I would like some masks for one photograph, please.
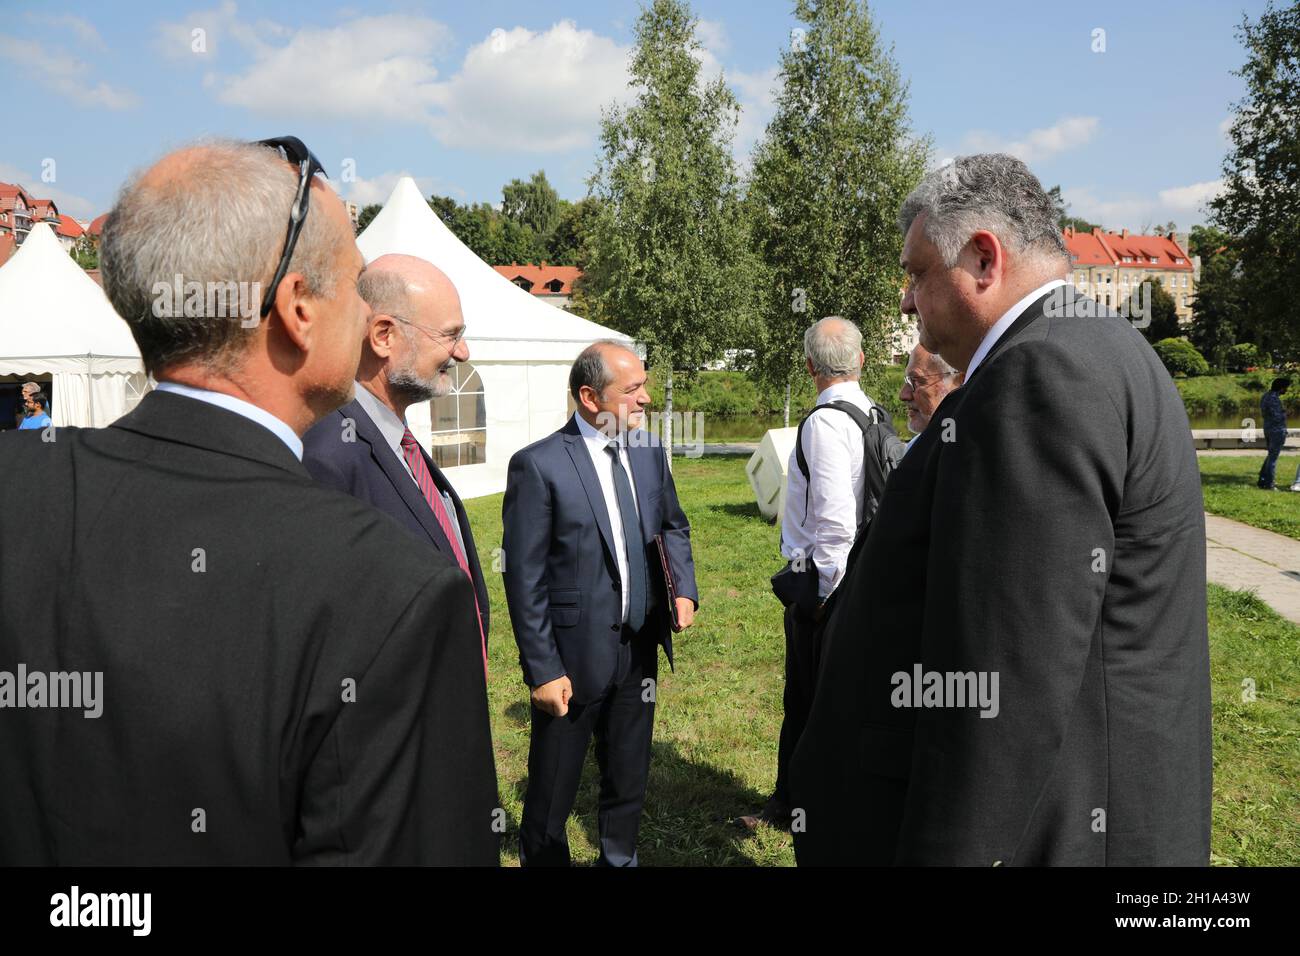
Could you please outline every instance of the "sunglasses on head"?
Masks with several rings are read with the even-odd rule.
[[[278,286],[286,273],[308,211],[311,179],[317,172],[328,178],[323,165],[298,137],[284,136],[257,141],[256,145],[265,146],[276,150],[285,161],[298,167],[299,179],[295,196],[291,209],[284,247],[277,269],[262,302],[260,315],[263,319],[269,314]]]

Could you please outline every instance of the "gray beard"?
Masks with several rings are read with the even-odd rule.
[[[444,371],[437,372],[433,380],[421,378],[410,368],[391,369],[387,376],[388,385],[396,394],[410,404],[415,404],[443,397],[450,392],[449,386],[435,384]]]

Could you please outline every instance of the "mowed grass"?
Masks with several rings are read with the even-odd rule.
[[[1256,456],[1198,456],[1206,511],[1300,540],[1300,494],[1287,491],[1266,491],[1258,488],[1256,483],[1265,456],[1263,452]],[[1279,488],[1288,489],[1295,476],[1300,457],[1283,453],[1278,460],[1274,481]]]
[[[690,521],[701,603],[697,625],[675,638],[676,674],[662,660],[651,771],[639,847],[642,865],[793,865],[790,834],[764,828],[752,836],[730,824],[735,815],[759,808],[773,786],[782,704],[784,642],[780,610],[767,581],[779,566],[779,530],[761,519],[744,473],[745,457],[675,458],[673,462],[680,499]],[[1250,595],[1209,588],[1214,699],[1215,792],[1213,854],[1216,864],[1300,864],[1300,632]],[[500,575],[492,572],[492,553],[501,540],[500,495],[467,502],[492,598],[489,696],[501,799],[508,818],[501,862],[517,866],[518,828],[526,782],[529,727],[528,692],[521,677]],[[594,753],[590,752],[568,831],[575,864],[597,859],[597,775]],[[1256,702],[1241,701],[1241,681],[1250,676],[1257,684]]]

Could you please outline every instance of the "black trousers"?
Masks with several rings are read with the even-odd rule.
[[[658,643],[624,627],[615,677],[600,698],[582,705],[571,704],[565,717],[553,717],[532,705],[528,776],[520,834],[520,861],[523,866],[569,866],[570,851],[565,828],[575,800],[589,742],[594,734],[600,777],[598,808],[599,866],[637,866],[636,845],[649,770],[657,681]]]
[[[791,808],[789,789],[789,775],[790,761],[809,717],[815,691],[821,650],[821,640],[824,627],[799,609],[796,604],[791,604],[785,610],[784,625],[786,639],[785,682],[783,701],[784,714],[779,739],[777,780],[773,795],[786,811]]]

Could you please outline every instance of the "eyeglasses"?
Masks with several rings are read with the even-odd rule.
[[[401,316],[382,312],[397,321],[417,329],[436,343],[441,343],[450,337],[450,341],[447,347],[448,351],[454,350],[457,345],[463,338],[467,330],[465,325],[452,337],[450,333],[442,332],[433,332]]]
[[[262,302],[260,315],[263,319],[269,314],[278,286],[287,271],[308,210],[311,178],[318,173],[328,178],[320,161],[297,137],[284,136],[259,141],[255,144],[275,149],[285,161],[298,166],[299,180],[289,219],[284,248],[276,271]]]
[[[926,387],[945,377],[941,375],[920,379],[909,374],[904,376],[904,384],[913,391]]]

